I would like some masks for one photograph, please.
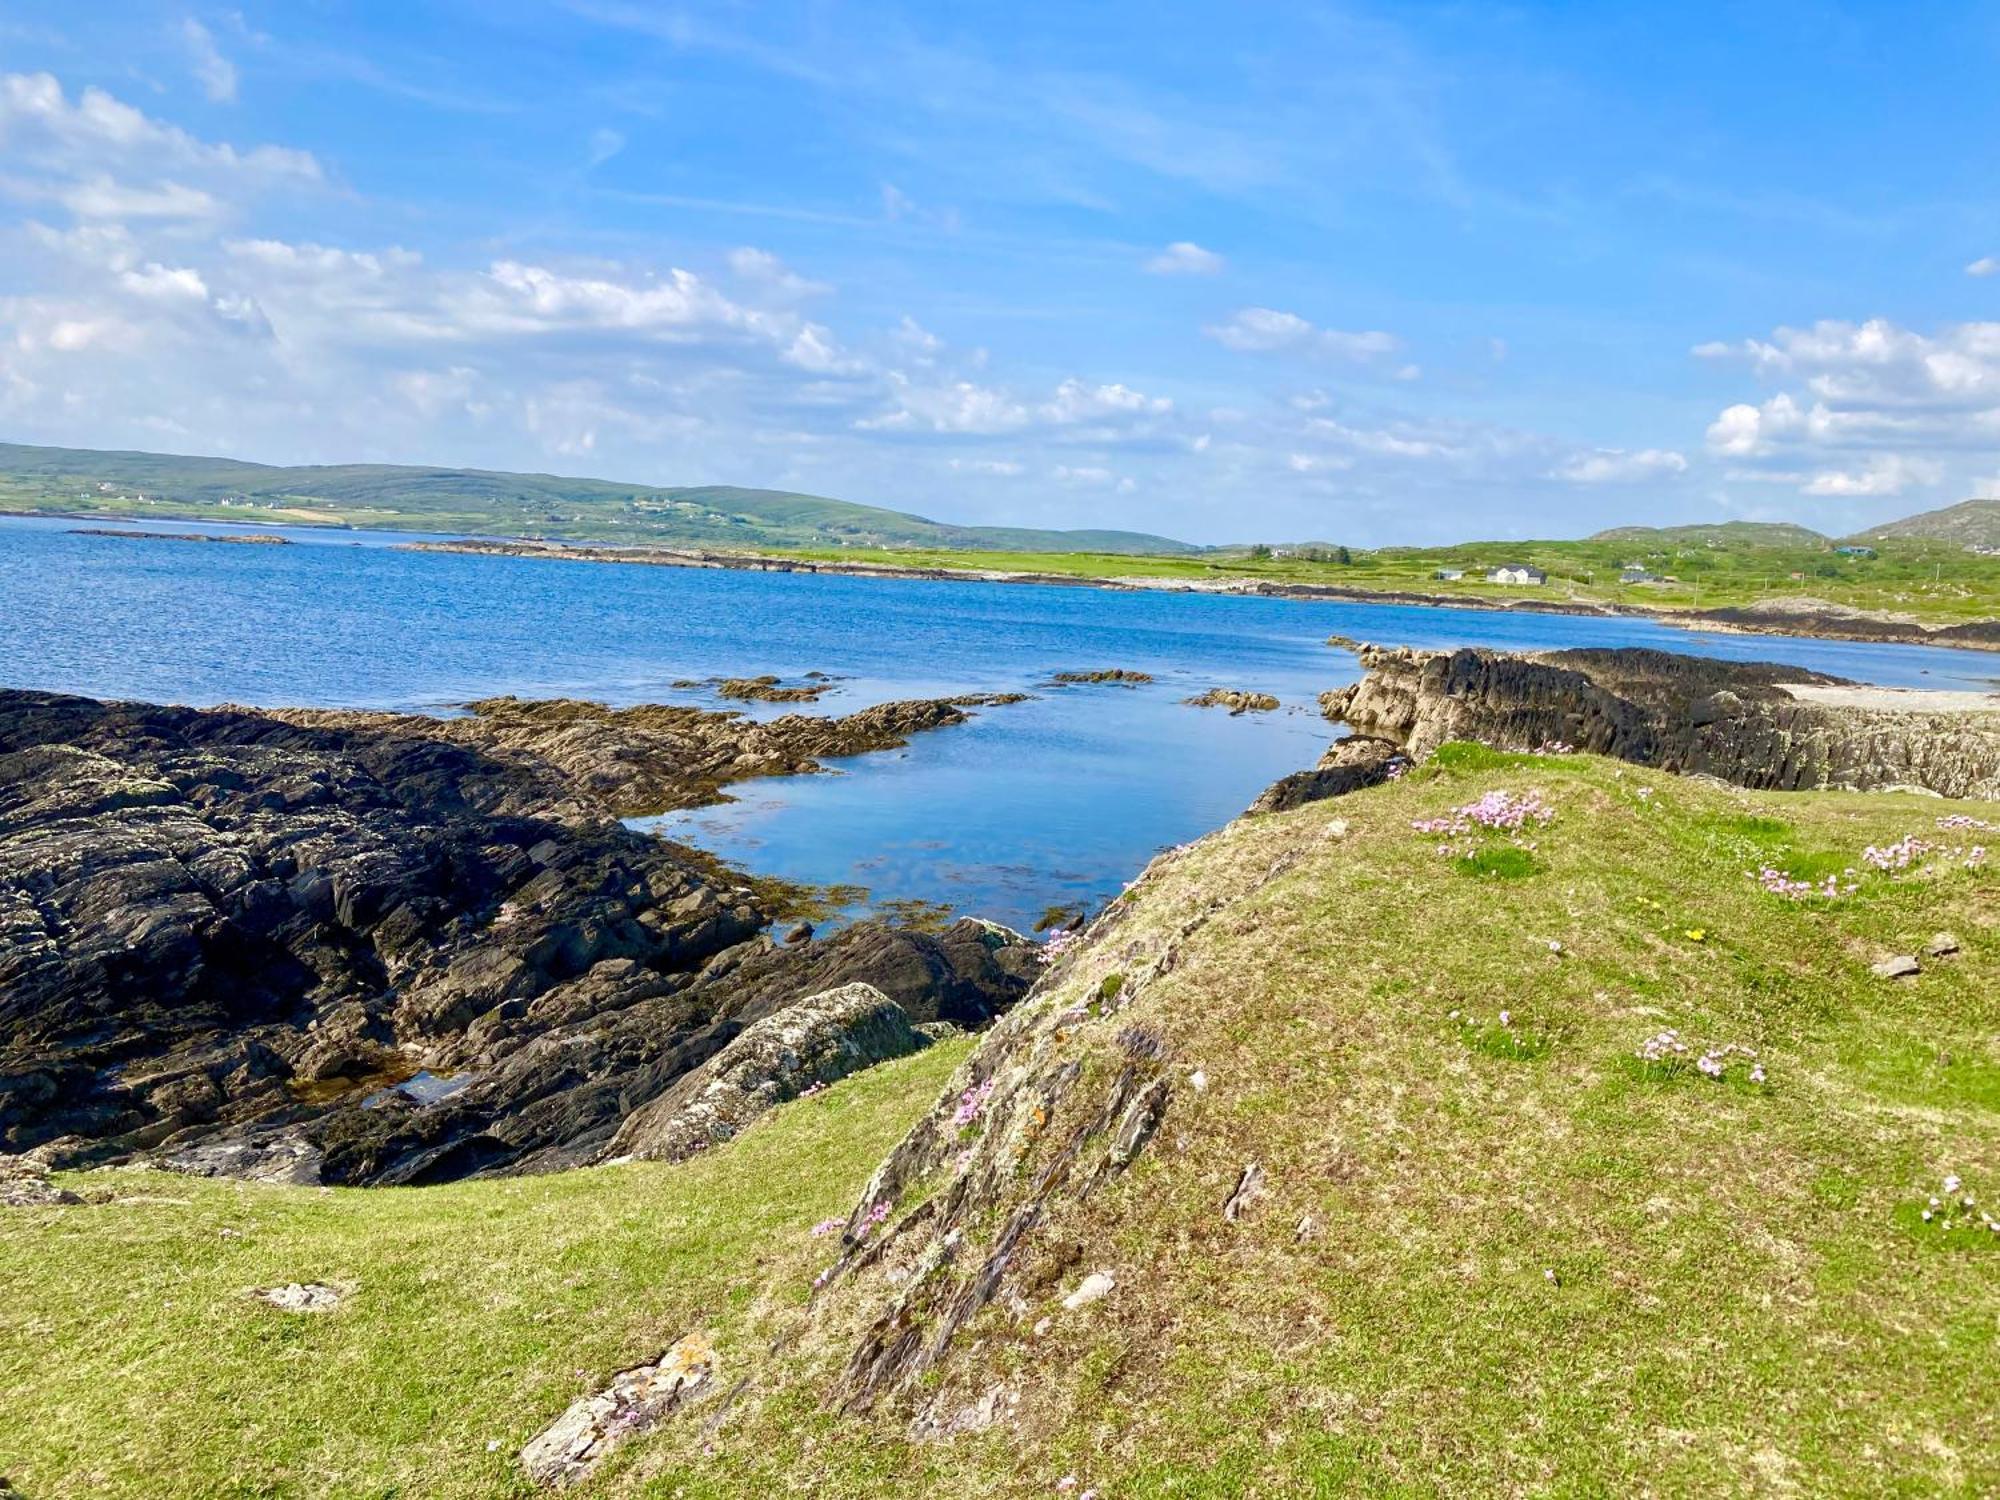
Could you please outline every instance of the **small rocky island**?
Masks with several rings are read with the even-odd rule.
[[[70,535],[116,538],[130,540],[191,542],[270,546],[292,546],[288,538],[279,535],[263,533],[203,533],[169,532],[102,527],[89,528],[71,528]]]

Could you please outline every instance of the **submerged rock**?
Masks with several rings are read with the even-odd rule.
[[[1153,675],[1146,672],[1128,669],[1063,670],[1052,674],[1051,683],[1067,685],[1098,684],[1104,683],[1130,685],[1139,685],[1154,682]]]

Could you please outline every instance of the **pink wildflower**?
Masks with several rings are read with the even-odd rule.
[[[954,1128],[962,1130],[976,1121],[994,1088],[994,1079],[988,1078],[977,1085],[964,1091],[954,1112],[953,1119]]]

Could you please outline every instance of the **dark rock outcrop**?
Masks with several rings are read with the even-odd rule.
[[[505,807],[576,819],[643,816],[722,800],[723,785],[762,776],[810,773],[823,769],[821,761],[903,746],[913,734],[967,722],[967,709],[1023,701],[1020,693],[885,702],[838,718],[789,714],[765,722],[691,706],[647,704],[620,709],[585,700],[494,698],[467,704],[467,714],[452,718],[347,710],[274,710],[269,715],[311,729],[424,739],[475,748],[498,762],[535,771],[528,785]]]
[[[1154,679],[1151,673],[1131,669],[1060,670],[1052,675],[1051,682],[1059,685],[1116,684],[1133,686],[1151,683]]]
[[[1322,757],[1316,768],[1286,776],[1267,788],[1247,811],[1253,814],[1279,812],[1355,791],[1388,780],[1397,764],[1407,764],[1407,757],[1394,742],[1361,735],[1352,735],[1336,741]]]
[[[585,1161],[607,1142],[622,1117],[719,1051],[745,1027],[803,997],[858,979],[876,985],[917,1020],[979,1025],[1009,1005],[1032,980],[1034,947],[1011,933],[968,921],[934,937],[868,924],[780,949],[764,932],[772,916],[758,896],[692,852],[619,826],[556,758],[497,751],[375,719],[113,704],[47,694],[0,692],[0,1154],[30,1151],[52,1166],[150,1153],[193,1171],[345,1182],[420,1181]],[[425,1069],[437,1088],[401,1083]]]
[[[1420,760],[1446,740],[1476,740],[1503,748],[1534,751],[1554,742],[1678,773],[1711,775],[1746,787],[1778,790],[1922,788],[1950,797],[2000,797],[2000,712],[1923,712],[1905,708],[1831,706],[1793,695],[1785,686],[1836,687],[1841,680],[1785,664],[1726,662],[1643,649],[1581,650],[1514,656],[1467,649],[1449,653],[1363,647],[1359,653],[1366,674],[1357,684],[1322,696],[1324,713],[1362,735],[1389,741]]]

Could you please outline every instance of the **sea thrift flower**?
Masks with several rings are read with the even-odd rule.
[[[1517,832],[1529,826],[1547,823],[1555,816],[1554,810],[1538,792],[1512,793],[1492,790],[1477,800],[1454,809],[1449,815],[1413,820],[1411,826],[1418,833],[1454,835],[1472,832],[1475,827],[1501,832]]]
[[[865,1216],[853,1236],[857,1242],[866,1238],[873,1229],[887,1220],[891,1210],[891,1204],[886,1198],[875,1203]]]
[[[1932,849],[1931,845],[1912,834],[1886,847],[1869,846],[1863,850],[1863,861],[1879,870],[1888,871],[1907,869]]]
[[[845,1219],[834,1217],[821,1221],[813,1226],[809,1232],[812,1237],[821,1238],[838,1231],[845,1225]]]
[[[954,1128],[963,1130],[977,1119],[994,1088],[994,1080],[990,1078],[963,1092],[953,1115]]]

